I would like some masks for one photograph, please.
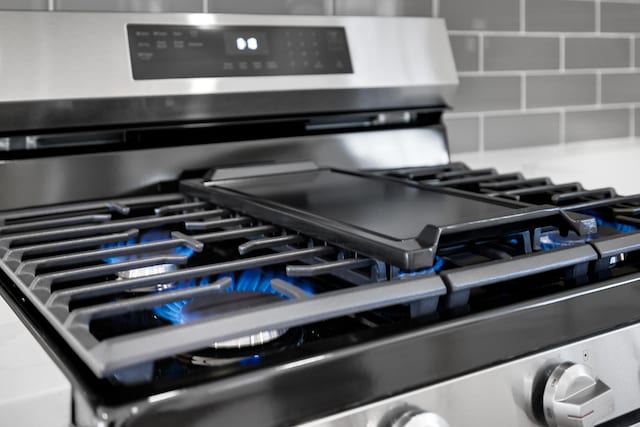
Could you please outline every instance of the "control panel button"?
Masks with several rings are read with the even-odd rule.
[[[590,367],[583,364],[575,364],[571,362],[565,362],[553,368],[544,386],[542,405],[542,411],[546,424],[550,427],[592,427],[606,418],[614,409],[614,401],[611,389],[602,381],[598,379]]]

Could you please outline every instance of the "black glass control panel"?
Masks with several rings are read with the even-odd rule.
[[[208,77],[295,75],[353,73],[345,30],[340,27],[284,27],[262,26],[258,27],[230,26],[209,27],[131,24],[127,26],[133,76],[135,80]]]

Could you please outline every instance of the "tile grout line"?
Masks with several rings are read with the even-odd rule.
[[[484,73],[484,47],[485,43],[484,34],[480,33],[479,35],[478,54],[479,55],[478,62],[478,69],[479,69],[478,73]]]
[[[639,32],[628,31],[616,32],[598,32],[590,31],[586,32],[538,31],[531,31],[525,33],[527,37],[536,38],[541,38],[560,37],[561,35],[570,36],[576,38],[592,38],[596,37],[607,38],[613,38],[617,39],[635,35]],[[517,37],[523,34],[519,31],[515,31],[481,30],[482,33],[489,36]],[[449,30],[450,35],[473,35],[479,31],[472,29],[470,30]]]
[[[566,109],[560,109],[559,138],[560,145],[566,145]]]
[[[525,12],[526,8],[526,0],[520,0],[519,5],[520,9],[519,14],[520,26],[519,24],[520,32],[521,33],[525,34],[526,30],[526,24],[525,26],[526,18]]]
[[[435,17],[439,17],[440,13],[440,1],[438,0],[433,0],[432,5],[432,16]],[[337,0],[333,0],[335,5],[335,1]]]
[[[636,107],[632,105],[629,108],[629,136],[634,138],[635,134],[635,125],[636,127],[635,120],[635,115]]]
[[[602,81],[603,75],[601,71],[596,71],[596,101],[595,106],[601,107],[602,105]]]
[[[562,72],[566,71],[566,37],[563,33],[560,37],[559,42],[559,70]]]
[[[593,112],[611,110],[625,110],[631,107],[640,108],[640,102],[631,102],[629,103],[621,103],[603,104],[599,106],[594,104],[576,105],[560,106],[540,107],[530,108],[523,113],[527,114],[545,114],[560,113],[563,109],[567,112]],[[448,113],[448,117],[454,119],[473,118],[480,114],[492,117],[518,115],[522,115],[523,111],[518,109],[510,110],[490,110],[478,111],[458,112],[452,111]]]
[[[484,113],[480,113],[478,116],[478,130],[479,134],[478,141],[478,152],[482,153],[483,152],[485,151],[485,117]]]
[[[595,0],[595,11],[594,15],[595,19],[595,32],[599,34],[600,32],[601,34],[601,1],[599,0]]]
[[[48,0],[48,11],[54,11],[55,9],[55,0]]]
[[[202,9],[203,13],[208,13],[208,0],[202,0]]]
[[[521,109],[519,109],[523,112],[527,110],[527,77],[525,72],[521,72],[520,75],[520,89],[521,105]]]
[[[527,70],[526,71],[529,75],[542,76],[546,76],[550,77],[554,76],[571,75],[595,75],[596,73],[600,73],[604,75],[611,74],[636,74],[640,73],[640,67],[616,67],[614,68],[581,68],[560,70],[559,68],[551,69]],[[481,71],[462,71],[458,72],[458,76],[469,77],[511,77],[520,75],[522,70],[503,70]]]
[[[629,54],[630,58],[630,67],[635,67],[636,61],[635,49],[636,45],[636,39],[634,36],[630,36],[630,50]]]

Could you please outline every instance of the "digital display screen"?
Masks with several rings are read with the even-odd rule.
[[[266,33],[260,32],[245,32],[233,31],[233,32],[224,32],[225,48],[225,53],[228,55],[269,55],[269,50],[268,39]]]
[[[133,78],[136,80],[212,77],[272,76],[353,73],[345,29],[341,27],[245,26],[220,26],[204,27],[176,25],[127,24]]]

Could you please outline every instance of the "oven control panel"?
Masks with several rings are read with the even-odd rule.
[[[353,73],[345,29],[341,27],[218,26],[214,27],[163,25],[129,24],[127,30],[133,77],[135,80],[214,77],[330,74]]]

